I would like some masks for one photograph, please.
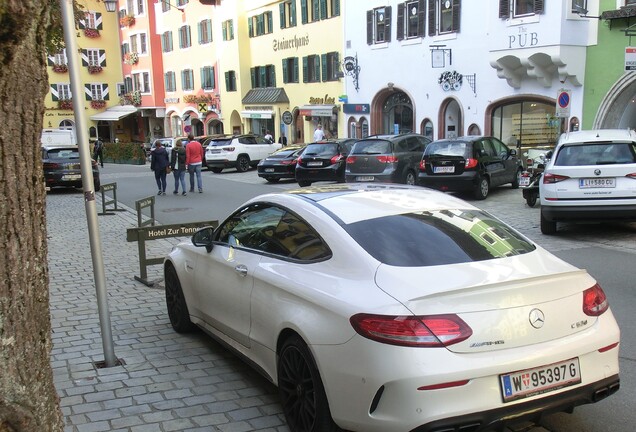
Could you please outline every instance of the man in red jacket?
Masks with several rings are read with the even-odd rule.
[[[196,173],[197,184],[199,193],[203,192],[201,172],[202,166],[202,162],[204,155],[204,150],[201,144],[195,140],[192,134],[188,134],[188,142],[186,146],[186,166],[189,174],[190,188],[190,192],[194,192],[194,178]]]

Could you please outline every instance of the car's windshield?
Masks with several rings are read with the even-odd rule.
[[[456,156],[469,157],[469,144],[461,141],[455,142],[444,141],[442,142],[433,142],[428,145],[425,150],[424,153],[425,156]]]
[[[344,227],[351,237],[365,249],[368,253],[381,262],[389,265],[408,267],[442,265],[487,260],[523,254],[536,250],[535,246],[495,218],[484,212],[476,210],[461,210],[457,209],[408,213],[364,220],[349,224]]]
[[[593,143],[570,145],[565,145],[559,149],[555,160],[554,165],[559,166],[603,165],[631,163],[636,163],[636,143],[618,143],[604,142],[602,143]]]
[[[391,146],[391,142],[384,140],[366,140],[364,141],[360,141],[355,144],[352,150],[351,154],[356,154],[360,155],[369,154],[385,154],[392,153]]]

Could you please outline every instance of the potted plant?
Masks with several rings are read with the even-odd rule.
[[[132,15],[127,15],[120,18],[120,25],[128,27],[134,25],[135,21],[135,17]]]
[[[73,106],[72,99],[60,99],[58,102],[58,109],[63,110],[73,110]]]
[[[120,100],[120,104],[123,105],[132,105],[137,106],[141,105],[141,95],[140,91],[132,91],[121,96]]]
[[[96,38],[100,36],[99,30],[98,30],[94,28],[85,28],[84,31],[84,35],[89,38]]]
[[[53,65],[53,71],[57,73],[64,73],[68,72],[68,68],[66,64],[57,64],[57,63]]]
[[[86,68],[88,68],[88,72],[91,74],[96,74],[102,72],[103,69],[102,66],[98,65],[90,65]]]
[[[139,59],[138,53],[134,52],[124,53],[124,63],[131,65],[134,65],[138,63]]]
[[[94,109],[100,109],[105,107],[106,105],[106,101],[102,99],[94,99],[96,100],[91,100],[91,107]]]

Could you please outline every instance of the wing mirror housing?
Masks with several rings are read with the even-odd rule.
[[[204,227],[193,234],[191,241],[194,246],[199,247],[205,247],[208,253],[213,249],[214,231],[215,231],[214,227]]]

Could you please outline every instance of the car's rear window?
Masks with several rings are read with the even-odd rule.
[[[439,155],[440,156],[461,156],[466,158],[470,157],[470,147],[469,143],[460,141],[454,142],[450,142],[446,141],[444,142],[432,142],[425,148],[424,155],[427,156]]]
[[[605,165],[613,164],[636,163],[636,143],[620,143],[604,142],[602,143],[591,143],[562,146],[557,153],[554,165],[559,166]]]
[[[488,260],[533,252],[536,247],[500,221],[486,213],[476,210],[443,210],[408,213],[358,221],[344,226],[349,235],[369,253],[380,262],[394,266],[410,267],[443,265]]]
[[[369,154],[373,155],[378,154],[387,154],[392,153],[392,148],[390,142],[385,140],[371,140],[360,141],[355,144],[352,150],[351,154]]]
[[[53,150],[48,150],[47,155],[49,159],[79,159],[79,151],[75,149],[51,149]]]
[[[212,140],[209,145],[214,146],[221,146],[230,144],[230,143],[232,140],[232,138],[228,138],[230,139],[222,139]]]
[[[338,145],[334,143],[325,143],[321,144],[309,144],[303,153],[306,156],[310,155],[313,156],[332,156],[338,153]]]

